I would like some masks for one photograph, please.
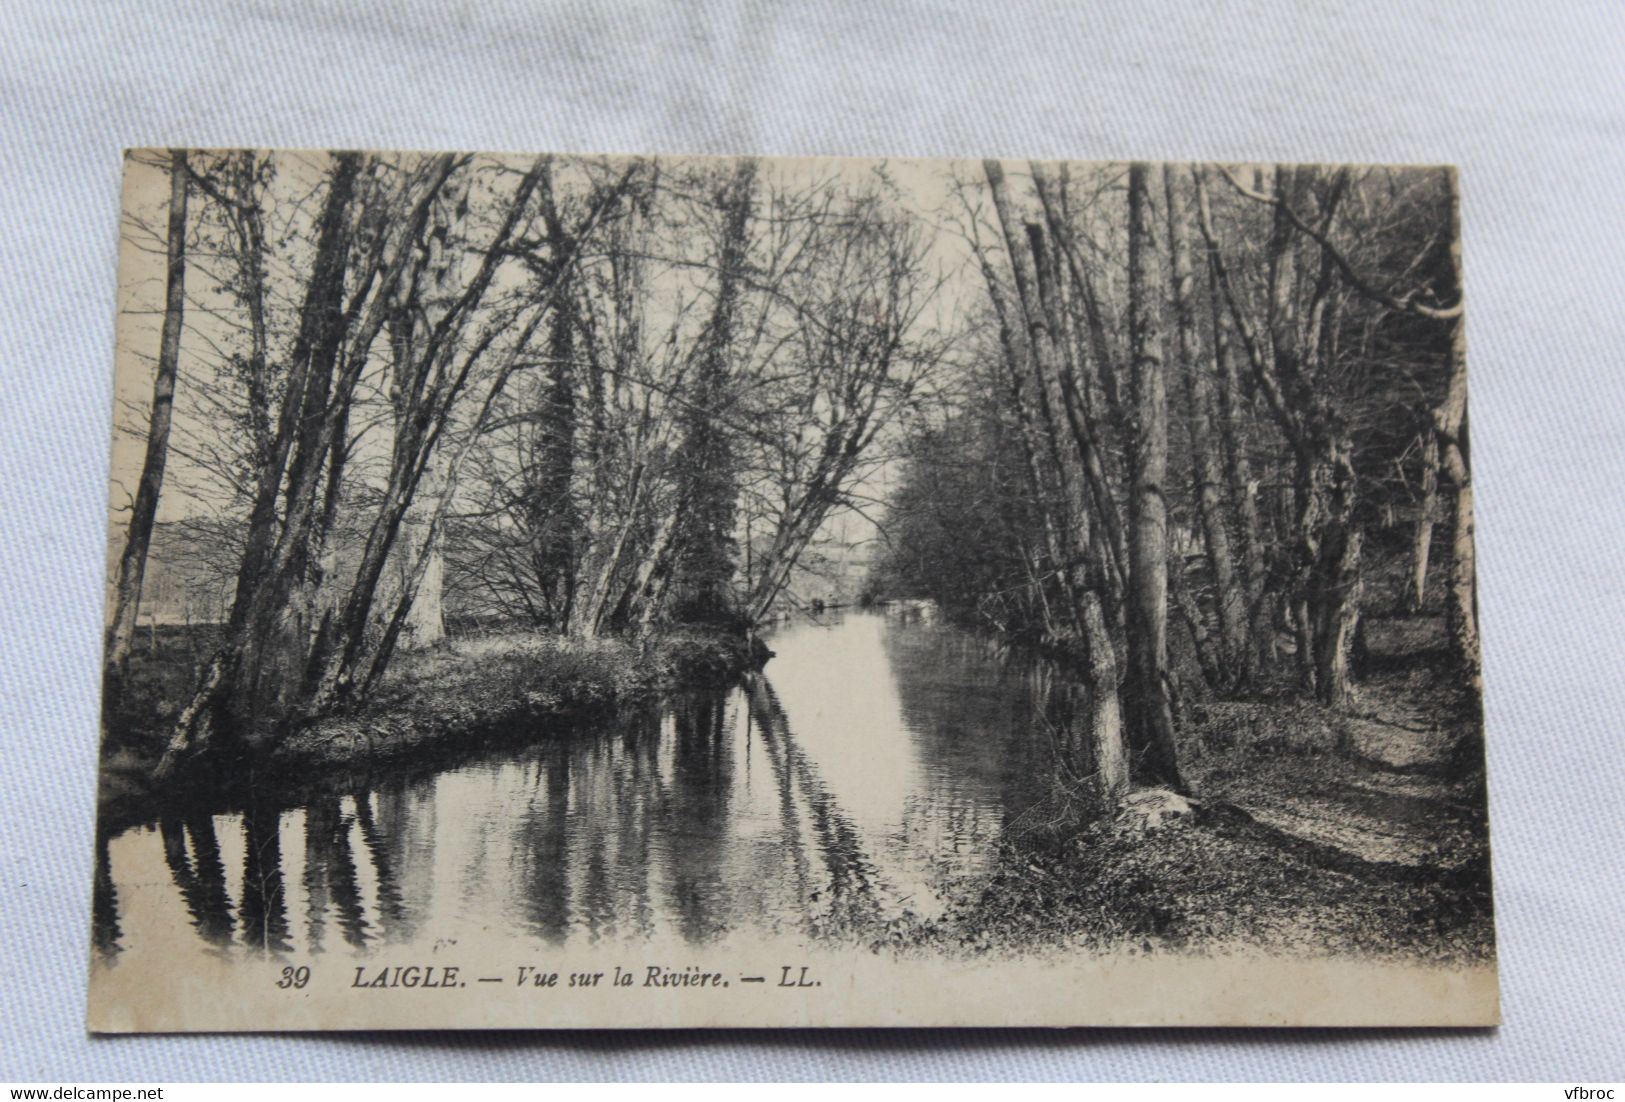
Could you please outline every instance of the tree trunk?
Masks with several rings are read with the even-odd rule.
[[[660,600],[658,590],[659,582],[669,570],[669,557],[679,527],[680,511],[674,509],[663,518],[625,591],[622,601],[643,626],[651,623],[659,610]]]
[[[393,458],[382,501],[366,535],[353,584],[329,630],[313,643],[304,702],[307,710],[319,713],[353,697],[357,688],[370,682],[360,664],[380,581],[450,415],[474,365],[496,335],[491,328],[453,365],[455,348],[470,311],[477,306],[503,260],[532,195],[550,169],[546,157],[536,159],[520,182],[477,271],[460,292],[456,309],[447,311],[422,346],[412,351],[404,409],[399,413]],[[355,365],[349,365],[338,402],[347,407],[355,387]],[[427,217],[416,223],[407,243],[421,237]]]
[[[1053,615],[1044,577],[1052,572],[1064,586],[1069,579],[1062,567],[1067,557],[1042,469],[1038,459],[1039,449],[1038,433],[1024,396],[1025,373],[1021,367],[1021,353],[1001,287],[986,258],[978,256],[998,324],[1003,372],[1009,406],[1017,420],[1024,464],[1022,469],[1044,536],[1044,551],[1050,568],[1047,572],[1033,569],[1033,586],[1040,600],[1043,630],[1047,635],[1058,636],[1064,625]],[[1085,630],[1076,616],[1077,606],[1066,592],[1067,612],[1074,630],[1081,637]]]
[[[1187,582],[1184,556],[1175,552],[1168,567],[1170,606],[1186,624],[1204,680],[1211,687],[1217,688],[1226,685],[1232,673],[1227,664],[1222,650],[1209,630],[1204,615]]]
[[[553,611],[555,631],[568,634],[573,603],[578,519],[572,494],[577,436],[575,341],[576,323],[572,293],[567,285],[560,293],[549,330],[547,383],[538,415],[538,437],[536,447],[540,470],[536,473],[529,518],[535,571],[546,606]]]
[[[1243,433],[1242,412],[1247,406],[1231,342],[1231,318],[1226,309],[1227,275],[1212,226],[1200,170],[1193,174],[1198,221],[1207,251],[1214,338],[1214,361],[1218,420],[1226,470],[1240,525],[1243,564],[1250,614],[1250,641],[1256,667],[1268,666],[1276,659],[1276,634],[1266,587],[1265,546],[1258,505],[1258,486],[1254,479]],[[1249,354],[1256,352],[1256,341],[1244,331],[1242,340]]]
[[[1363,532],[1342,523],[1328,537],[1329,546],[1323,550],[1323,561],[1316,575],[1316,589],[1310,598],[1315,666],[1314,675],[1317,694],[1322,702],[1335,707],[1345,705],[1350,694],[1350,667],[1349,654],[1359,616],[1360,558]]]
[[[1031,248],[1042,236],[1024,241],[1007,196],[1002,166],[996,160],[986,160],[983,165],[1012,270],[1020,318],[1025,325],[1024,342],[1010,342],[1011,351],[1024,351],[1031,378],[1033,395],[1040,419],[1035,436],[1042,438],[1057,487],[1052,506],[1057,537],[1054,562],[1074,632],[1081,638],[1086,634],[1078,597],[1080,572],[1088,542],[1087,521],[1063,451],[1062,437],[1050,397],[1051,382],[1061,376],[1054,323],[1057,311],[1040,300],[1053,297],[1054,290],[1044,286],[1042,251]],[[1082,638],[1086,648],[1093,642]]]
[[[1165,196],[1177,341],[1188,406],[1188,427],[1193,456],[1192,469],[1193,487],[1214,586],[1220,641],[1218,660],[1221,680],[1230,685],[1246,680],[1250,666],[1246,619],[1246,600],[1238,587],[1222,499],[1223,471],[1212,428],[1212,377],[1202,360],[1195,311],[1194,281],[1184,213],[1178,204],[1173,174],[1165,170]]]
[[[1227,272],[1215,236],[1200,173],[1196,176],[1199,220],[1214,271],[1243,342],[1254,379],[1291,446],[1295,471],[1295,511],[1288,539],[1292,545],[1290,606],[1297,639],[1297,659],[1303,686],[1329,705],[1344,703],[1348,693],[1348,664],[1345,651],[1357,614],[1360,536],[1355,517],[1357,482],[1353,462],[1353,444],[1346,419],[1311,374],[1313,356],[1306,360],[1295,292],[1298,281],[1295,237],[1297,224],[1289,209],[1295,196],[1308,189],[1307,169],[1278,169],[1272,230],[1267,246],[1267,327],[1271,354],[1267,359]],[[1329,277],[1324,268],[1315,301],[1323,303],[1329,291]],[[1323,229],[1330,229],[1333,200],[1329,201]]]
[[[441,587],[443,583],[444,558],[441,550],[445,517],[456,495],[462,469],[484,429],[494,404],[503,393],[546,309],[538,308],[514,340],[504,361],[500,364],[462,444],[442,473],[437,474],[436,498],[432,507],[419,517],[425,531],[418,541],[405,540],[399,550],[401,583],[393,597],[394,607],[383,619],[383,631],[369,658],[367,672],[360,682],[359,695],[365,697],[381,679],[413,611],[419,607],[419,589],[432,583],[436,587],[431,606],[437,619],[441,618]]]
[[[1473,488],[1466,456],[1456,446],[1451,447],[1449,470],[1457,489],[1452,532],[1452,562],[1447,623],[1453,654],[1476,688],[1481,682],[1481,664],[1476,597]]]
[[[253,699],[261,651],[277,635],[319,511],[321,461],[288,463],[290,455],[326,458],[339,436],[353,390],[385,318],[385,297],[392,294],[414,240],[427,220],[430,201],[456,165],[452,155],[436,157],[431,177],[395,236],[395,246],[376,255],[358,280],[363,293],[377,281],[379,289],[346,351],[338,392],[343,399],[324,409],[311,405],[312,376],[326,376],[319,388],[326,394],[351,317],[344,300],[344,280],[350,249],[349,212],[363,158],[356,154],[337,153],[316,234],[312,273],[300,313],[300,324],[277,423],[275,453],[257,490],[226,637],[177,720],[155,774],[159,780],[172,771],[181,754],[200,752],[209,742],[215,709],[229,698],[245,703]],[[278,498],[286,500],[285,516],[278,518]]]
[[[1018,419],[1024,473],[1043,527],[1048,555],[1055,573],[1059,575],[1067,619],[1082,646],[1081,674],[1088,704],[1085,735],[1101,798],[1110,806],[1128,789],[1128,755],[1125,741],[1116,654],[1101,597],[1094,588],[1076,586],[1068,562],[1090,545],[1087,513],[1079,509],[1077,517],[1079,528],[1063,537],[1061,529],[1070,525],[1054,517],[1039,460],[1039,433],[1025,401],[1020,356],[1026,345],[1016,341],[1000,286],[985,257],[979,257],[999,324],[1009,401]],[[989,160],[983,165],[1001,212],[1001,226],[1011,217],[1004,195],[1002,167]],[[1042,581],[1036,576],[1030,584],[1038,599],[1045,628],[1052,635],[1060,626]],[[1056,320],[1052,303],[1038,329],[1038,335],[1047,335]],[[1024,264],[1013,234],[1006,236],[1014,265]],[[1043,262],[1041,254],[1035,254],[1034,279],[1044,278],[1036,270]],[[1053,423],[1049,424],[1051,448],[1056,448]],[[1055,291],[1040,287],[1043,297],[1050,300]],[[1062,462],[1058,449],[1052,452],[1057,466]],[[1039,371],[1035,380],[1042,387],[1044,375]],[[1039,310],[1039,303],[1025,309]]]
[[[703,619],[730,611],[735,549],[733,535],[738,499],[738,456],[722,422],[732,401],[730,378],[735,325],[749,251],[749,231],[755,188],[756,163],[742,158],[728,182],[720,187],[715,198],[724,220],[717,252],[718,273],[715,303],[698,361],[694,402],[684,410],[684,431],[678,460],[682,485],[675,553],[666,583],[677,590],[680,614]],[[664,597],[646,606],[646,612],[657,612]]]
[[[1167,420],[1165,378],[1159,329],[1160,303],[1155,300],[1153,268],[1156,262],[1150,190],[1152,176],[1161,169],[1137,162],[1129,173],[1129,274],[1133,439],[1130,549],[1131,565],[1128,639],[1134,707],[1130,714],[1136,772],[1141,782],[1184,789],[1177,762],[1171,699],[1168,690],[1166,630],[1167,612],[1167,527],[1165,490],[1167,467]]]
[[[1473,494],[1468,418],[1465,314],[1458,314],[1452,322],[1450,371],[1445,402],[1434,414],[1434,426],[1441,438],[1441,450],[1445,470],[1456,488],[1452,543],[1452,562],[1447,609],[1447,623],[1454,657],[1475,687],[1481,685],[1481,659],[1476,598],[1476,565],[1474,543]],[[1463,292],[1459,179],[1452,170],[1449,181],[1451,242],[1449,253],[1459,297]]]
[[[1084,677],[1088,700],[1088,735],[1096,774],[1099,780],[1101,797],[1108,807],[1115,805],[1129,787],[1129,760],[1126,748],[1120,700],[1118,692],[1117,661],[1098,594],[1091,591],[1083,594],[1081,614],[1086,635],[1090,642],[1085,661]]]
[[[409,595],[409,606],[400,638],[403,649],[430,647],[445,637],[443,601],[444,571],[443,535],[435,518],[446,483],[445,462],[437,450],[428,460],[420,486],[403,524],[397,590]],[[467,202],[467,187],[450,186],[437,198],[424,258],[428,277],[427,300],[419,310],[404,295],[399,325],[406,333],[404,356],[397,354],[397,363],[411,363],[413,352],[432,340],[433,331],[455,307],[464,282],[463,272],[466,241],[461,235],[457,208]],[[408,411],[404,402],[396,401],[397,432],[410,431],[404,422]]]
[[[1433,532],[1437,493],[1437,482],[1440,463],[1438,434],[1431,427],[1424,431],[1421,461],[1421,492],[1413,542],[1411,572],[1403,602],[1405,612],[1420,612],[1424,606],[1426,597],[1426,582]]]
[[[642,463],[634,467],[628,492],[629,507],[612,546],[604,556],[596,578],[589,591],[588,601],[581,615],[575,619],[574,630],[579,636],[589,639],[596,638],[601,632],[606,615],[609,611],[608,602],[628,541],[639,515],[642,495],[641,491]]]
[[[1103,423],[1114,419],[1109,409],[1103,418],[1094,407],[1085,373],[1084,348],[1091,348],[1097,360],[1110,356],[1104,334],[1095,332],[1099,318],[1098,304],[1078,310],[1075,300],[1092,298],[1086,267],[1073,260],[1068,231],[1054,187],[1042,165],[1032,164],[1034,186],[1042,205],[1053,246],[1047,248],[1043,226],[1028,223],[1027,235],[1034,260],[1040,302],[1062,358],[1058,366],[1060,399],[1083,472],[1076,507],[1086,529],[1091,506],[1097,523],[1094,535],[1103,545],[1098,556],[1108,568],[1109,584],[1104,596],[1108,621],[1114,618],[1121,604],[1127,570],[1127,548],[1121,515],[1113,495],[1102,442]],[[1063,258],[1075,284],[1074,307],[1070,312],[1062,304]],[[1086,335],[1085,339],[1067,339],[1066,322],[1069,313]],[[1102,378],[1111,372],[1105,367]]]
[[[331,444],[317,448],[324,416],[313,395],[328,393],[344,333],[343,289],[352,240],[348,222],[362,160],[352,153],[336,156],[321,213],[317,221],[315,249],[269,459],[262,466],[249,521],[228,630],[221,692],[233,687],[244,706],[238,712],[251,712],[258,692],[262,654],[273,645],[306,556],[315,503],[301,509],[295,499],[296,493],[313,494],[321,458],[331,450]],[[212,703],[200,702],[200,708],[184,711],[201,725],[199,744],[207,741]],[[178,723],[172,748],[186,745],[191,736],[187,723]],[[286,489],[287,507],[279,525],[278,504]]]
[[[185,151],[176,150],[171,152],[170,195],[168,217],[165,307],[144,462],[133,507],[125,548],[120,560],[115,590],[113,617],[107,633],[105,662],[106,704],[116,703],[136,626],[145,568],[165,471],[182,332],[185,296],[188,166]]]
[[[437,530],[430,535],[427,546],[423,553],[425,561],[420,568],[421,573],[407,618],[406,630],[412,648],[429,647],[443,640],[446,634],[444,612],[444,566],[443,533]]]
[[[1304,686],[1326,705],[1342,706],[1350,694],[1347,652],[1358,612],[1360,589],[1359,565],[1363,534],[1355,522],[1356,479],[1350,438],[1333,425],[1322,424],[1310,441],[1299,447],[1296,532],[1298,573],[1295,584],[1299,637],[1299,664]]]

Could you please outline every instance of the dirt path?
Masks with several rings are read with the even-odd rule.
[[[1336,713],[1295,704],[1285,716],[1272,704],[1231,704],[1218,707],[1260,713],[1249,717],[1253,727],[1275,728],[1269,736],[1197,764],[1201,796],[1235,805],[1267,828],[1367,863],[1452,872],[1484,863],[1487,851],[1481,755],[1475,717],[1452,690],[1443,655],[1429,645],[1443,628],[1431,618],[1375,621],[1367,632],[1373,649],[1352,707]]]
[[[1072,943],[1129,953],[1227,946],[1316,955],[1349,953],[1451,960],[1480,959],[1493,948],[1482,747],[1476,710],[1463,701],[1434,642],[1441,625],[1420,618],[1373,625],[1373,650],[1353,708],[1335,712],[1293,696],[1202,704],[1181,737],[1194,810],[1147,831],[1125,831],[1122,823],[1092,822],[1050,837],[1014,839],[997,872],[979,883],[964,883],[944,920],[904,932],[902,942],[975,948],[1003,942],[1033,953]]]

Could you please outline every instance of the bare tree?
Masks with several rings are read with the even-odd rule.
[[[139,612],[144,573],[167,462],[185,306],[186,246],[189,176],[187,154],[182,150],[170,151],[170,190],[166,252],[165,303],[144,459],[123,554],[120,559],[115,587],[113,614],[105,642],[105,692],[110,702],[118,698]]]
[[[1160,312],[1153,270],[1157,260],[1151,192],[1158,168],[1137,162],[1129,172],[1129,286],[1134,439],[1131,460],[1132,477],[1130,547],[1129,655],[1136,705],[1130,712],[1136,771],[1145,781],[1181,788],[1167,662],[1167,513],[1166,492],[1168,449],[1166,387],[1158,320]]]
[[[1191,468],[1194,492],[1214,588],[1221,643],[1217,666],[1223,679],[1243,680],[1247,677],[1249,657],[1244,597],[1238,586],[1224,509],[1223,492],[1226,482],[1212,423],[1214,405],[1212,376],[1202,359],[1185,210],[1181,206],[1173,170],[1165,170],[1164,185],[1171,271],[1171,296],[1176,325],[1180,371],[1185,381],[1187,424],[1193,454]]]
[[[758,510],[767,523],[766,543],[755,556],[743,608],[754,623],[766,618],[833,510],[852,504],[848,493],[860,474],[875,463],[875,442],[902,415],[935,351],[910,340],[934,291],[921,277],[922,241],[915,225],[885,209],[877,197],[859,195],[833,213],[801,254],[801,275],[785,292],[795,297],[786,352],[800,370],[783,372],[772,385],[757,388],[752,421],[761,427],[749,444],[750,463],[763,487]]]
[[[1055,517],[1047,526],[1063,534],[1052,541],[1051,558],[1070,622],[1084,654],[1080,669],[1088,692],[1087,732],[1090,761],[1103,797],[1112,802],[1128,787],[1130,759],[1125,746],[1123,710],[1118,691],[1118,655],[1109,629],[1107,609],[1117,605],[1115,580],[1125,554],[1119,549],[1121,525],[1094,441],[1099,430],[1087,420],[1068,343],[1063,339],[1057,249],[1046,248],[1044,230],[1034,223],[1018,230],[1013,206],[1006,195],[1002,166],[989,160],[983,166],[1007,250],[1027,339],[1019,344],[1006,337],[1005,344],[1014,377],[1017,348],[1026,349],[1042,434],[1056,482]],[[1092,509],[1110,536],[1105,542],[1093,538]],[[1063,435],[1052,409],[1059,404],[1068,428]],[[1079,470],[1074,477],[1067,442],[1075,447]],[[1033,475],[1034,491],[1042,497],[1043,476]],[[1034,174],[1041,198],[1047,194],[1042,174]],[[1019,384],[1011,391],[1014,402],[1023,402]],[[996,281],[988,270],[990,292],[998,296]],[[1037,456],[1029,456],[1029,466],[1041,466]],[[1023,413],[1031,436],[1033,418]],[[1089,559],[1095,563],[1092,572],[1083,568]]]

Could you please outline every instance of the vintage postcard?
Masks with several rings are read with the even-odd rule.
[[[92,1031],[758,1026],[1487,1025],[1498,1021],[1477,626],[1458,183],[1451,168],[140,149],[126,155],[119,274],[104,698],[89,1013]]]

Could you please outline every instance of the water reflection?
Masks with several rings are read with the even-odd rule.
[[[305,810],[305,887],[311,903],[308,937],[311,949],[318,952],[322,947],[329,904],[339,933],[345,942],[358,947],[367,943],[370,927],[362,898],[353,837],[355,816],[342,807],[340,799],[328,797],[315,800]]]
[[[225,883],[225,868],[221,855],[213,816],[195,813],[184,821],[176,817],[164,817],[159,824],[164,860],[195,927],[204,941],[214,945],[224,945],[232,940],[234,921],[233,909]]]
[[[98,840],[94,940],[105,961],[190,927],[199,952],[258,954],[353,953],[383,944],[466,936],[488,928],[554,945],[670,934],[701,945],[740,930],[818,935],[907,911],[932,913],[944,874],[978,868],[997,839],[1047,792],[1057,731],[1068,723],[1064,691],[1039,669],[1001,659],[973,638],[915,612],[894,616],[866,613],[789,623],[776,632],[768,670],[733,689],[681,694],[664,707],[622,716],[613,728],[547,741],[445,770],[286,806],[255,806],[231,814],[171,816]]]
[[[113,879],[109,854],[109,833],[98,827],[96,842],[92,906],[92,940],[97,953],[104,959],[111,959],[120,951],[122,932],[120,921],[117,888]]]
[[[751,718],[762,734],[762,746],[775,775],[780,810],[796,876],[794,882],[795,894],[804,911],[812,910],[819,919],[840,924],[872,915],[878,908],[881,885],[873,864],[867,859],[859,828],[844,814],[807,753],[796,743],[789,720],[767,677],[751,677],[746,689]],[[810,845],[801,838],[798,807],[805,808],[810,828]],[[809,847],[818,858],[817,875],[809,865]]]
[[[244,945],[270,952],[284,952],[292,947],[287,911],[280,829],[281,814],[275,808],[258,805],[248,808],[243,817],[244,849],[243,898],[241,912],[241,935]]]
[[[673,751],[670,788],[664,795],[665,833],[672,843],[665,857],[669,872],[667,890],[670,908],[684,937],[693,943],[711,940],[726,929],[726,905],[712,906],[732,893],[726,872],[733,766],[732,743],[725,725],[724,699],[717,693],[695,693],[677,703],[671,717]]]

